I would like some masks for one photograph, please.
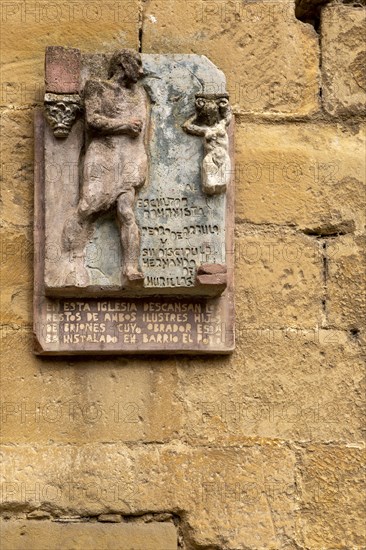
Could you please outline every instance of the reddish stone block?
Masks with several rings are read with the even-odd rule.
[[[45,69],[45,91],[47,92],[67,94],[78,93],[80,86],[80,50],[73,48],[68,48],[60,46],[50,46],[46,48]]]
[[[222,264],[202,264],[202,265],[198,267],[197,272],[198,275],[211,275],[218,274],[227,273],[227,266]]]
[[[216,274],[205,274],[197,275],[196,279],[198,284],[203,285],[209,285],[222,286],[226,287],[227,283],[227,274],[225,273],[220,273]]]

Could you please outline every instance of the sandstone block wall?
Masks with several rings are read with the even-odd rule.
[[[2,3],[2,62],[1,115],[2,153],[1,302],[2,390],[1,512],[5,550],[40,549],[115,548],[115,536],[126,543],[120,548],[207,550],[361,550],[366,546],[362,492],[363,436],[363,380],[365,333],[365,104],[364,43],[365,8],[360,4],[299,1],[295,17],[295,1],[237,0],[129,0],[82,2],[28,1]],[[194,53],[207,55],[226,75],[236,120],[236,350],[231,357],[39,358],[32,353],[32,263],[39,246],[32,241],[33,203],[33,111],[43,100],[44,47],[57,44],[76,47],[86,51],[110,51],[127,46],[148,53]]]

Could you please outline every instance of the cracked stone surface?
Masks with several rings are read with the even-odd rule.
[[[366,60],[366,48],[364,40],[359,40],[366,35],[366,7],[337,4],[329,4],[321,12],[322,69],[323,104],[326,111],[333,115],[366,115],[366,76],[365,72]]]

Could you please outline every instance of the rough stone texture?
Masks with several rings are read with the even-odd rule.
[[[203,264],[198,268],[197,273],[200,274],[214,275],[215,274],[223,274],[227,273],[227,269],[226,265],[218,264]]]
[[[62,94],[46,93],[44,99],[44,111],[46,120],[52,129],[55,137],[61,139],[67,138],[73,125],[82,109],[81,100],[78,94]]]
[[[235,112],[250,112],[292,114],[310,114],[318,109],[318,46],[317,35],[312,27],[297,20],[294,13],[294,4],[290,2],[279,2],[269,3],[265,1],[246,3],[237,2],[233,0],[201,2],[191,2],[152,0],[147,5],[144,13],[142,46],[146,53],[194,53],[207,55],[226,75],[228,83],[228,89]]]
[[[34,510],[34,511],[27,514],[27,519],[42,520],[51,518],[51,516],[48,512],[41,510]]]
[[[294,514],[297,507],[297,492],[294,473],[295,453],[273,442],[259,448],[257,446],[227,449],[203,447],[192,448],[180,443],[161,446],[153,445],[129,449],[119,444],[105,445],[88,445],[79,447],[61,446],[22,447],[22,455],[13,465],[10,450],[4,448],[3,461],[3,480],[13,479],[13,484],[3,485],[3,497],[10,507],[12,502],[22,500],[23,508],[34,507],[35,503],[47,495],[49,504],[57,499],[58,515],[72,514],[95,515],[116,508],[127,514],[140,511],[159,512],[163,510],[170,510],[184,515],[183,535],[187,549],[194,548],[193,541],[198,545],[210,545],[231,550],[242,548],[274,548],[282,540],[295,538]],[[37,452],[39,470],[25,468],[26,464],[33,460]],[[73,479],[67,476],[72,463]]]
[[[99,523],[59,524],[51,522],[44,522],[35,524],[24,521],[1,521],[2,541],[2,550],[17,550],[25,547],[30,550],[83,550],[87,548],[99,550],[177,550],[177,535],[173,523],[137,524],[103,525]]]
[[[138,189],[146,183],[148,163],[147,153],[148,97],[140,81],[143,75],[141,54],[130,49],[124,49],[110,57],[108,69],[108,79],[87,79],[84,88],[84,128],[67,145],[74,159],[76,171],[80,173],[80,181],[69,182],[71,199],[63,215],[58,215],[58,232],[61,236],[61,249],[68,251],[70,265],[70,254],[75,256],[74,265],[66,266],[64,285],[85,286],[92,283],[82,261],[85,248],[94,228],[93,219],[96,215],[100,219],[105,212],[113,208],[117,234],[116,247],[122,245],[122,265],[117,266],[117,287],[124,282],[143,282],[143,274],[139,265],[140,233],[135,217],[134,206]],[[46,239],[49,228],[49,217],[54,218],[59,208],[60,194],[57,186],[53,193],[48,193],[47,169],[45,187]],[[62,163],[62,159],[68,156],[68,151],[58,146],[45,132],[45,163],[56,160]],[[96,260],[96,278],[102,276],[102,283],[107,286],[108,273],[102,264]],[[104,237],[101,248],[110,249],[113,242]],[[46,257],[45,268],[47,282],[49,266]],[[79,161],[84,146],[85,154],[83,161]]]
[[[184,406],[184,436],[192,445],[203,444],[235,445],[260,443],[266,439],[288,441],[347,441],[353,444],[363,444],[363,408],[362,401],[364,361],[361,348],[356,339],[342,331],[313,328],[296,328],[290,324],[282,327],[270,324],[255,327],[247,326],[241,315],[236,327],[237,339],[237,350],[231,359],[212,361],[193,359],[179,368],[179,394]]]
[[[122,520],[122,516],[119,514],[102,514],[98,516],[98,520],[99,522],[110,523],[120,523]]]
[[[364,236],[360,237],[355,237],[351,235],[346,236],[335,239],[333,245],[334,254],[331,254],[328,260],[327,293],[327,314],[330,325],[343,329],[353,330],[366,329],[366,254],[366,241]]]
[[[354,128],[333,124],[257,124],[242,123],[236,126],[236,212],[237,220],[259,224],[289,225],[319,235],[336,234],[355,230],[364,231],[366,204],[365,132],[363,126]]]
[[[32,110],[22,110],[2,109],[0,116],[0,129],[2,138],[0,147],[1,155],[1,201],[0,208],[2,225],[32,226],[33,220],[33,115]]]
[[[50,4],[47,0],[42,0],[38,2],[6,3],[2,8],[2,30],[0,43],[2,54],[2,105],[23,105],[43,102],[44,58],[45,48],[50,45],[59,45],[91,51],[102,48],[107,52],[123,47],[138,48],[139,0],[123,0],[113,3],[96,2],[92,4],[77,2],[68,3],[61,0],[56,0]]]
[[[53,46],[46,48],[45,63],[45,91],[62,94],[71,94],[78,93],[80,88],[80,50],[73,48],[65,48],[61,46]]]
[[[366,49],[364,37],[366,32],[366,8],[337,4],[327,5],[322,11],[321,18],[322,68],[322,76],[323,104],[326,111],[333,115],[362,114],[366,113]]]
[[[225,289],[225,288],[227,284],[227,275],[225,274],[204,274],[200,275],[197,275],[197,282],[201,285],[211,285]]]
[[[236,306],[239,322],[249,327],[263,327],[280,328],[287,326],[306,328],[312,328],[320,324],[322,316],[321,303],[323,296],[323,271],[322,255],[319,242],[310,237],[299,234],[277,235],[275,240],[273,233],[263,232],[259,235],[257,231],[250,234],[240,227],[237,237],[235,247],[236,283]]]
[[[1,298],[0,303],[0,307],[2,323],[6,325],[10,325],[14,324],[21,325],[30,324],[32,316],[32,288],[33,284],[32,277],[33,245],[29,231],[3,229],[0,233],[1,256],[0,275],[1,286],[0,293]]]
[[[17,444],[53,441],[80,443],[121,440],[138,442],[165,441],[178,437],[197,443],[218,443],[231,445],[262,438],[305,440],[323,440],[360,442],[362,438],[362,400],[360,396],[364,361],[357,340],[343,332],[289,325],[276,328],[272,325],[248,326],[242,320],[237,323],[237,350],[231,359],[192,359],[173,362],[169,358],[152,361],[118,359],[103,360],[69,359],[65,373],[62,361],[28,359],[32,346],[31,336],[24,328],[4,330],[2,334],[3,363],[7,368],[3,375],[2,410],[2,436],[4,442]]]
[[[225,263],[225,239],[226,227],[229,233],[230,220],[225,218],[225,194],[209,197],[201,189],[201,166],[204,154],[201,139],[187,134],[183,130],[182,125],[194,111],[195,93],[210,90],[210,86],[215,85],[225,92],[226,86],[225,76],[207,59],[194,56],[143,56],[147,74],[146,82],[151,99],[155,103],[151,110],[151,126],[156,129],[156,135],[149,146],[152,158],[150,180],[147,186],[141,190],[139,197],[141,205],[136,212],[140,227],[145,227],[147,231],[142,231],[141,250],[151,248],[158,251],[161,242],[159,236],[149,234],[148,228],[159,222],[173,232],[185,225],[187,218],[178,224],[177,219],[165,214],[155,220],[153,216],[154,209],[143,207],[144,201],[156,198],[172,197],[178,199],[178,207],[186,206],[190,208],[195,207],[203,211],[202,215],[193,214],[189,218],[190,225],[206,224],[211,228],[216,227],[216,234],[201,234],[189,235],[180,240],[172,241],[173,247],[205,247],[207,242],[207,262]],[[150,267],[148,263],[144,269],[151,278],[163,276],[165,271],[158,267]],[[167,276],[182,277],[181,269],[167,269]],[[162,122],[165,116],[168,121],[172,120],[171,124]],[[196,260],[189,254],[188,259]],[[192,280],[193,285],[197,265]],[[155,286],[148,283],[148,287]],[[158,131],[162,127],[163,132]]]
[[[247,122],[243,116],[236,134],[238,162],[244,165],[244,175],[237,179],[237,256],[237,348],[231,357],[100,358],[34,358],[31,326],[32,260],[31,238],[33,182],[32,104],[43,75],[44,47],[51,43],[109,52],[120,46],[138,44],[138,5],[131,0],[120,16],[133,12],[133,25],[103,19],[87,26],[80,20],[38,24],[34,19],[13,26],[14,39],[9,32],[5,81],[16,81],[12,87],[5,86],[3,96],[9,108],[3,111],[3,162],[8,164],[2,199],[3,238],[1,249],[2,269],[2,361],[1,410],[3,434],[1,496],[3,516],[30,526],[49,522],[24,517],[37,510],[69,523],[81,518],[96,522],[100,514],[123,514],[122,526],[144,513],[151,521],[172,513],[177,521],[184,550],[198,548],[228,550],[360,550],[366,547],[360,469],[362,465],[363,382],[365,334],[361,313],[364,192],[361,183],[363,147],[357,119],[342,110],[342,118],[300,121],[285,114],[273,125]],[[143,51],[151,50],[152,32],[159,51],[207,54],[235,81],[252,81],[246,67],[253,68],[254,80],[276,82],[286,74],[289,81],[296,79],[300,89],[314,89],[316,70],[308,71],[298,51],[303,44],[314,68],[319,62],[314,31],[300,22],[272,17],[233,22],[232,10],[240,4],[247,13],[258,14],[261,3],[211,1],[173,4],[142,3],[146,13],[142,38]],[[356,44],[353,30],[348,34],[354,44],[351,53],[346,43],[345,22],[340,21],[334,44],[342,72],[350,74],[343,61],[364,48],[361,34]],[[269,181],[262,162],[278,162],[280,170]],[[213,15],[198,19],[190,32],[191,12],[197,8]],[[258,102],[249,104],[248,93],[255,91],[248,87],[244,108],[250,115],[258,112]],[[287,97],[280,106],[286,111],[299,106]],[[356,8],[338,6],[333,14],[359,12]],[[297,176],[288,164],[295,160],[305,171]],[[214,14],[222,5],[228,15],[227,23]],[[314,180],[311,166],[321,163],[319,180]],[[292,263],[294,247],[283,247],[298,242],[299,258]],[[263,169],[257,180],[255,166],[245,167],[252,160]],[[4,3],[12,11],[24,3]],[[286,71],[278,74],[277,55]],[[332,173],[332,161],[338,163],[338,172]],[[239,33],[245,48],[237,48]],[[295,48],[289,46],[293,29]],[[40,404],[38,416],[34,415],[36,403]],[[108,530],[113,524],[97,524]],[[299,29],[304,41],[296,38]]]
[[[127,353],[230,353],[234,347],[233,276],[232,248],[234,215],[232,174],[226,161],[233,169],[233,126],[230,106],[225,93],[214,101],[206,89],[214,83],[225,88],[225,77],[206,57],[191,55],[144,55],[142,60],[125,50],[98,64],[103,55],[85,56],[82,70],[87,128],[136,132],[136,125],[149,130],[149,140],[145,147],[144,130],[133,138],[110,135],[108,139],[94,139],[87,133],[83,140],[85,124],[80,120],[74,124],[69,136],[61,141],[43,120],[42,113],[36,112],[36,135],[35,162],[45,167],[43,173],[35,178],[35,241],[45,240],[44,254],[35,264],[35,281],[34,322],[36,338],[35,352],[48,354]],[[200,141],[185,133],[182,127],[195,104],[208,102],[207,112],[214,108],[225,124],[212,139],[225,142],[225,182],[231,181],[225,193],[213,194],[204,189],[200,178],[201,166],[208,168],[209,146],[205,145],[206,157]],[[143,77],[139,86],[129,88],[127,81],[118,109],[126,109],[129,118],[134,110],[137,118],[122,127],[109,112],[116,99],[111,90],[115,85],[114,74],[110,82],[103,82],[106,61],[111,68],[127,63],[136,70],[136,79]],[[227,274],[195,276],[200,264],[216,261],[227,266]],[[79,158],[87,142],[82,177],[78,182]],[[95,262],[87,256],[88,240],[98,253]],[[146,92],[150,97],[151,124],[146,122]],[[101,93],[105,100],[101,123],[98,112]],[[75,306],[75,297],[88,299],[76,304],[79,312],[68,317]],[[75,169],[73,179],[62,168],[71,164]],[[121,227],[120,239],[113,210],[115,206]],[[91,239],[97,214],[99,235]],[[199,302],[183,301],[182,296],[199,297]],[[147,151],[151,159],[145,183]],[[116,311],[133,312],[128,314],[113,315]],[[121,255],[114,254],[122,242]],[[215,332],[210,335],[204,331],[207,327]],[[100,303],[112,296],[114,301]],[[140,285],[131,284],[138,278]],[[125,176],[126,164],[130,170]]]
[[[121,358],[117,360],[96,358],[81,360],[72,357],[67,361],[37,358],[32,354],[33,343],[30,323],[25,325],[13,320],[11,326],[4,326],[1,335],[2,363],[5,367],[2,379],[1,393],[2,439],[3,443],[20,445],[37,441],[47,442],[58,441],[74,443],[129,441],[167,441],[176,435],[183,421],[183,405],[176,396],[178,381],[175,362],[168,358],[152,361]]]
[[[307,450],[301,453],[300,466],[301,475],[300,484],[303,495],[303,516],[298,518],[299,526],[304,532],[304,545],[308,548],[327,548],[331,549],[350,548],[359,549],[363,548],[366,542],[364,516],[366,511],[364,498],[365,486],[364,468],[365,456],[364,449],[358,448],[345,449],[344,447],[311,445]],[[338,517],[342,510],[342,519]]]

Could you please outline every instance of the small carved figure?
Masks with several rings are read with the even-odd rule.
[[[78,114],[81,110],[81,102],[79,94],[62,94],[46,93],[44,100],[46,118],[52,129],[56,138],[65,138],[67,137]]]
[[[135,191],[145,183],[147,168],[147,156],[145,148],[145,137],[147,114],[147,96],[144,88],[136,84],[143,75],[141,56],[132,50],[120,50],[113,55],[110,62],[108,81],[92,80],[87,81],[84,89],[86,126],[90,133],[90,140],[85,154],[81,194],[75,217],[64,226],[63,242],[66,249],[72,250],[75,260],[75,269],[66,282],[78,286],[85,286],[90,282],[83,260],[85,245],[92,232],[91,224],[100,213],[115,207],[120,230],[124,267],[123,272],[129,282],[143,282],[144,276],[138,265],[140,242],[140,236],[134,213]]]
[[[229,144],[227,132],[227,128],[230,123],[232,116],[228,98],[228,94],[213,94],[197,93],[195,103],[196,113],[183,124],[183,129],[190,134],[204,137],[204,155],[201,172],[203,191],[210,195],[220,194],[226,191],[230,178],[231,163],[228,151]]]

